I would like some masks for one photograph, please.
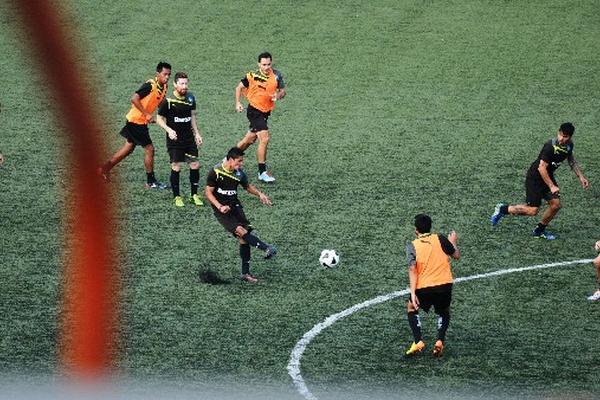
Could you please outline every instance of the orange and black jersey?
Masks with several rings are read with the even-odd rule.
[[[553,173],[560,165],[560,163],[572,155],[573,151],[573,144],[570,140],[566,145],[560,145],[555,137],[554,138],[545,143],[537,159],[532,163],[528,172],[528,175],[542,179],[538,169],[540,161],[541,160],[545,161],[548,165],[547,170],[551,178],[553,177]]]
[[[449,258],[456,250],[453,244],[443,235],[432,233],[426,233],[420,235],[414,240],[406,246],[407,259],[409,267],[415,266],[417,273],[417,289],[428,287],[433,287],[446,284],[453,282]]]
[[[278,71],[273,69],[269,74],[264,74],[259,70],[247,73],[245,77],[241,79],[241,83],[246,89],[244,94],[251,106],[265,113],[271,111],[275,106],[272,97],[278,89],[282,89],[286,86],[282,74]]]
[[[240,184],[245,189],[247,189],[249,184],[247,176],[243,170],[228,171],[223,166],[221,162],[209,171],[207,178],[207,186],[214,187],[215,189],[213,193],[220,204],[232,206],[240,204],[237,195],[237,189]]]
[[[192,113],[196,108],[196,101],[194,95],[189,91],[185,96],[179,97],[174,93],[163,100],[158,110],[158,115],[164,117],[168,126],[176,131],[177,135],[177,139],[173,140],[169,138],[168,134],[166,135],[167,147],[173,148],[176,147],[186,147],[195,145],[194,135],[192,125]]]
[[[135,93],[140,97],[140,102],[147,113],[153,113],[162,101],[166,95],[168,88],[166,84],[161,86],[156,78],[146,81]],[[143,113],[132,104],[131,108],[126,116],[127,121],[138,124],[144,125],[148,124]]]

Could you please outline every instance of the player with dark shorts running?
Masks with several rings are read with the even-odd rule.
[[[406,352],[405,356],[411,356],[422,351],[425,347],[422,335],[419,313],[420,308],[428,313],[432,306],[439,317],[437,338],[433,350],[433,355],[437,357],[441,356],[443,351],[446,333],[449,326],[453,279],[449,257],[457,260],[461,257],[457,242],[458,238],[456,232],[452,231],[447,237],[443,235],[431,232],[432,219],[426,214],[420,214],[415,217],[415,231],[416,239],[409,243],[406,248],[407,259],[409,267],[410,298],[407,302],[407,314],[409,325],[413,333],[414,341]]]
[[[560,125],[557,137],[546,142],[543,146],[537,158],[531,165],[527,173],[525,184],[526,188],[526,204],[509,205],[504,203],[497,204],[495,211],[491,218],[491,225],[495,227],[503,216],[510,215],[519,215],[536,216],[544,199],[549,206],[545,211],[539,223],[532,233],[532,237],[550,240],[555,239],[555,235],[545,230],[547,226],[561,208],[560,197],[560,190],[553,174],[563,161],[567,160],[572,170],[576,175],[584,189],[589,188],[589,183],[581,171],[573,155],[573,143],[572,138],[575,128],[571,123],[567,122]]]
[[[229,150],[225,159],[209,171],[205,191],[206,198],[210,203],[217,219],[223,227],[237,238],[240,244],[239,251],[242,263],[241,270],[241,279],[250,283],[255,283],[259,280],[250,273],[251,246],[264,251],[266,259],[270,259],[278,253],[275,246],[267,244],[251,233],[253,229],[245,214],[237,195],[237,190],[240,185],[249,193],[258,197],[263,204],[272,205],[270,198],[251,184],[242,168],[244,157],[244,152],[235,146]]]
[[[154,172],[154,147],[149,134],[148,124],[154,121],[153,113],[163,100],[167,93],[168,88],[167,84],[171,74],[171,65],[165,62],[159,62],[156,68],[156,76],[144,83],[131,97],[131,108],[126,117],[127,122],[120,132],[125,139],[123,146],[106,162],[98,168],[98,174],[106,181],[110,181],[110,171],[125,158],[134,151],[136,146],[141,146],[144,150],[144,165],[146,172],[146,183],[145,187],[155,189],[164,189],[168,186],[156,180]]]

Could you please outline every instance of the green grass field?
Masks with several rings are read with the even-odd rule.
[[[541,264],[593,258],[592,243],[599,238],[600,164],[597,156],[600,100],[600,10],[596,1],[390,1],[219,1],[137,2],[80,0],[69,2],[67,20],[75,24],[85,51],[85,71],[93,77],[106,132],[107,157],[122,144],[119,134],[132,92],[151,76],[158,60],[168,60],[176,70],[187,70],[199,107],[199,123],[205,142],[201,149],[202,176],[241,138],[247,126],[245,115],[234,112],[234,87],[246,71],[255,68],[256,54],[269,49],[286,80],[288,95],[272,114],[269,165],[278,179],[275,185],[259,185],[275,202],[270,209],[249,195],[241,195],[246,211],[262,238],[277,245],[281,254],[270,263],[253,253],[253,271],[261,281],[255,287],[239,282],[238,243],[219,226],[209,207],[174,209],[170,193],[143,190],[142,150],[138,150],[118,166],[122,288],[122,350],[118,362],[119,374],[133,380],[197,385],[201,389],[239,387],[258,396],[265,387],[300,399],[286,369],[293,348],[306,332],[329,316],[371,298],[408,287],[404,247],[413,236],[413,215],[425,211],[433,217],[435,231],[458,231],[463,258],[453,264],[456,277]],[[302,375],[313,394],[320,399],[339,398],[430,398],[429,392],[448,398],[600,399],[599,304],[585,300],[596,287],[592,264],[580,264],[457,283],[446,355],[439,361],[428,354],[406,361],[401,355],[412,340],[402,297],[359,311],[327,328],[310,343],[302,359]],[[57,370],[57,344],[63,249],[70,225],[65,218],[65,190],[71,174],[62,159],[73,144],[63,142],[52,94],[39,74],[8,4],[0,4],[1,125],[0,150],[7,160],[0,170],[0,369],[1,375],[52,376]],[[488,220],[497,201],[523,202],[525,171],[564,120],[575,123],[575,155],[592,186],[585,192],[565,163],[557,173],[564,207],[550,227],[560,238],[552,242],[535,241],[528,236],[537,218],[507,218],[493,231]],[[157,148],[156,173],[161,180],[169,179],[164,133],[155,125],[150,130]],[[318,255],[323,248],[337,248],[342,260],[338,269],[326,270],[318,266]],[[232,283],[218,287],[199,283],[198,272],[210,267]],[[256,184],[255,146],[249,150],[245,169]],[[436,325],[434,316],[426,316],[424,331],[431,345]],[[182,173],[182,193],[189,193],[186,172]]]

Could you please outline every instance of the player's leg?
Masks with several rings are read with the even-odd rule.
[[[407,311],[407,317],[409,325],[413,335],[413,342],[409,348],[405,353],[406,356],[411,356],[423,350],[425,345],[422,339],[421,322],[418,309],[416,309],[414,305],[410,299],[406,303]]]
[[[169,152],[171,156],[171,162],[170,179],[170,183],[174,199],[174,203],[176,207],[184,207],[184,203],[181,196],[180,191],[180,179],[181,163],[173,160],[175,160],[174,154],[177,152],[174,148],[173,150],[169,149]]]
[[[277,250],[275,246],[267,244],[260,239],[256,236],[251,233],[246,227],[250,227],[250,224],[246,217],[242,207],[238,206],[234,208],[229,212],[236,214],[238,220],[242,224],[235,229],[235,234],[238,238],[242,239],[251,246],[259,249],[265,251],[265,259],[271,259],[277,254]]]
[[[259,174],[259,179],[265,182],[272,182],[276,179],[267,171],[267,165],[266,165],[268,145],[270,139],[269,130],[262,130],[256,133],[259,141],[257,149],[257,159]]]
[[[200,163],[197,158],[198,154],[197,147],[195,153],[191,153],[194,157],[193,161],[189,161],[189,166],[190,170],[189,173],[189,177],[191,192],[190,202],[191,202],[197,206],[202,206],[203,203],[199,194],[198,195],[199,180],[200,174],[199,176]]]
[[[593,261],[593,265],[595,266],[596,270],[598,288],[592,295],[588,297],[588,300],[592,301],[596,301],[600,300],[600,255],[598,255]]]
[[[107,182],[109,179],[111,169],[119,163],[130,154],[134,151],[135,147],[134,143],[128,140],[126,140],[124,144],[119,148],[109,160],[99,167],[98,172]]]
[[[256,141],[257,137],[256,133],[251,131],[248,131],[242,139],[237,143],[237,147],[241,149],[241,150],[245,150]]]
[[[547,226],[553,219],[559,211],[561,207],[560,198],[559,200],[558,195],[552,195],[548,200],[548,206],[544,212],[540,221],[532,233],[532,236],[536,238],[543,238],[549,240],[555,239],[555,236],[549,232],[545,231]]]
[[[433,355],[437,357],[441,356],[443,351],[446,338],[446,334],[449,326],[450,320],[451,290],[452,288],[450,283],[448,290],[436,294],[435,304],[434,305],[436,314],[438,315],[437,328],[437,339],[433,351]]]

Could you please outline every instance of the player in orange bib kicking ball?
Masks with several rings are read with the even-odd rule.
[[[247,117],[250,123],[250,127],[244,138],[237,144],[238,148],[245,150],[258,139],[259,143],[256,154],[258,163],[258,180],[269,183],[274,182],[275,178],[267,170],[266,162],[269,139],[269,130],[267,122],[271,112],[275,107],[275,102],[283,98],[286,93],[284,80],[280,72],[272,68],[272,55],[266,51],[258,56],[258,65],[259,69],[253,72],[248,72],[235,89],[236,112],[242,112],[244,108],[240,100],[243,92],[249,103],[247,109]]]
[[[438,330],[437,339],[433,349],[433,355],[437,357],[441,356],[443,351],[446,332],[449,326],[453,279],[449,258],[451,257],[457,261],[460,257],[460,252],[457,244],[458,240],[456,232],[451,231],[447,238],[440,234],[431,233],[432,220],[427,214],[420,214],[415,217],[415,233],[417,238],[407,245],[406,250],[409,267],[410,297],[407,303],[407,312],[409,325],[413,333],[414,341],[404,355],[411,356],[422,351],[426,347],[422,337],[419,309],[429,312],[432,305],[438,317]]]

